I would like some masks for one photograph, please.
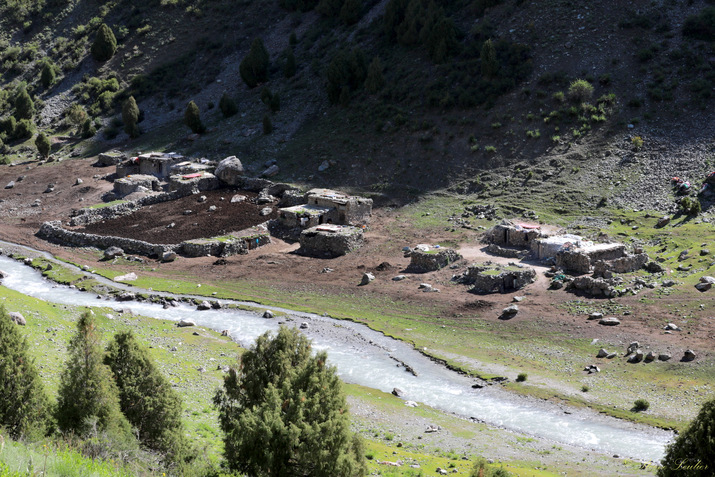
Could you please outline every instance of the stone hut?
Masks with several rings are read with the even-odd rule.
[[[419,272],[428,272],[438,270],[462,258],[455,250],[446,248],[432,249],[425,250],[421,248],[414,248],[410,254],[411,261],[408,269]]]
[[[325,216],[325,221],[343,225],[359,225],[367,223],[371,215],[373,200],[355,196],[350,196],[341,192],[328,189],[312,189],[306,193],[305,200],[307,205],[331,209]]]
[[[137,191],[144,189],[147,191],[159,191],[160,187],[159,180],[155,177],[151,175],[145,175],[137,174],[121,178],[114,181],[114,194],[118,197],[123,197]]]
[[[472,284],[471,292],[480,293],[506,293],[520,289],[531,283],[533,283],[536,277],[536,273],[534,269],[529,267],[492,265],[477,265],[476,264],[468,267],[460,279],[460,283]]]
[[[324,224],[318,226],[312,227],[302,231],[299,238],[300,246],[297,253],[317,257],[327,257],[331,258],[344,255],[359,248],[363,244],[364,236],[363,229],[359,227],[347,226],[331,224]]]
[[[613,261],[626,257],[625,245],[619,243],[607,244],[594,244],[590,242],[581,242],[580,246],[576,247],[572,245],[564,246],[555,254],[555,262],[557,266],[571,272],[584,274],[589,272],[593,264],[600,261]]]
[[[513,222],[508,220],[503,220],[502,223],[495,226],[486,233],[485,240],[489,243],[504,247],[513,247],[530,248],[536,240],[545,236],[542,231],[539,225],[535,224]]]
[[[219,180],[212,174],[204,171],[205,172],[196,172],[188,174],[178,175],[173,175],[169,177],[169,191],[181,191],[187,193],[191,193],[195,191],[213,190],[219,188],[220,186]]]
[[[142,154],[137,157],[137,161],[140,174],[152,175],[160,179],[167,179],[171,174],[171,168],[176,164],[184,161],[184,157],[175,153],[164,153],[152,152],[150,153]]]

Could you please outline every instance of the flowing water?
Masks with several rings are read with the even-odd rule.
[[[664,455],[664,446],[672,437],[672,433],[644,426],[638,426],[591,412],[580,411],[568,415],[558,406],[533,402],[493,388],[471,389],[472,380],[433,362],[403,342],[389,338],[360,324],[286,310],[294,323],[307,322],[308,328],[303,330],[313,341],[314,349],[325,350],[343,380],[387,392],[395,388],[402,389],[405,399],[423,403],[438,409],[498,426],[574,446],[646,461],[658,461]],[[163,320],[190,319],[198,325],[217,330],[228,330],[235,340],[247,348],[264,331],[279,329],[278,319],[265,319],[254,313],[233,309],[199,311],[185,303],[165,309],[161,305],[142,302],[102,302],[93,294],[58,285],[43,278],[39,272],[7,257],[0,255],[0,269],[9,274],[2,282],[3,286],[52,303],[77,306],[108,306]],[[408,364],[418,376],[407,372],[395,360]]]

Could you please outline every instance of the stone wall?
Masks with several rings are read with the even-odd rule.
[[[177,199],[190,194],[185,191],[177,191],[169,193],[162,193],[141,198],[135,201],[129,201],[111,206],[96,208],[92,208],[76,209],[72,211],[69,225],[74,226],[79,226],[86,225],[130,214],[142,207],[155,204]]]
[[[58,221],[43,223],[37,234],[40,238],[50,241],[62,244],[81,247],[93,247],[104,249],[114,246],[121,248],[126,252],[136,254],[152,257],[160,256],[167,251],[174,251],[179,246],[170,244],[153,244],[138,240],[112,236],[104,236],[71,231],[64,229]]]
[[[555,260],[556,266],[573,273],[584,274],[590,272],[591,260],[589,255],[581,251],[563,250],[556,254]]]
[[[411,270],[425,272],[434,271],[442,268],[462,258],[455,250],[449,249],[442,249],[426,251],[415,249],[410,253],[411,261],[409,267]]]
[[[504,293],[521,289],[534,281],[536,277],[536,272],[533,268],[527,267],[515,269],[508,267],[471,265],[463,275],[460,281],[467,284],[474,284],[470,291],[477,293]]]
[[[333,230],[320,230],[321,226],[316,226],[302,231],[299,238],[300,246],[297,253],[315,257],[335,257],[344,255],[362,246],[364,238],[363,228],[346,226],[342,227],[329,227]]]
[[[648,255],[644,253],[623,257],[607,262],[613,272],[620,273],[629,273],[644,268],[649,259]]]
[[[169,192],[178,192],[184,195],[188,195],[196,191],[213,190],[220,188],[220,181],[212,174],[204,171],[200,177],[185,179],[180,175],[172,175],[169,179]]]
[[[518,229],[514,226],[509,224],[498,224],[488,231],[485,235],[485,242],[495,244],[501,246],[521,247],[528,248],[539,238],[543,236],[539,230],[533,229]]]
[[[487,252],[491,253],[491,254],[503,257],[521,259],[525,258],[529,253],[528,251],[519,249],[509,248],[503,247],[493,243],[492,243],[487,246]]]

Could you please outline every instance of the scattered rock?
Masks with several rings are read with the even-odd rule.
[[[603,318],[603,313],[597,312],[592,312],[594,313],[590,313],[588,317],[588,320],[599,320]]]
[[[710,254],[710,250],[704,248],[700,250],[700,256],[706,256]]]
[[[208,310],[211,309],[211,305],[207,302],[209,301],[203,301],[197,306],[197,310],[202,311]]]
[[[118,276],[113,279],[115,282],[128,281],[134,281],[138,279],[138,276],[133,272],[131,272],[124,275],[122,275]]]
[[[177,327],[189,327],[194,326],[196,325],[194,321],[190,320],[186,320],[182,319],[177,323]]]
[[[665,330],[680,331],[681,331],[681,328],[676,325],[677,324],[672,323],[668,323],[664,328]]]
[[[616,326],[621,324],[620,320],[618,318],[614,317],[603,317],[599,322],[599,324],[607,326]]]
[[[124,250],[118,247],[114,246],[107,248],[104,252],[104,258],[106,259],[110,259],[110,260],[124,255]]]
[[[669,224],[671,219],[671,218],[667,216],[662,216],[664,217],[659,218],[656,225],[656,228],[661,228]]]
[[[693,350],[689,349],[685,351],[683,356],[682,361],[693,361],[697,357],[696,353]]]
[[[425,433],[432,433],[437,432],[442,429],[441,428],[440,426],[431,425],[431,424],[427,426],[425,430]]]
[[[214,175],[227,184],[234,186],[241,184],[244,173],[244,168],[240,160],[235,156],[229,156],[219,162],[215,170]]]
[[[512,304],[502,310],[502,316],[504,317],[511,318],[515,316],[519,311],[519,309],[518,305],[514,304]]]
[[[638,349],[639,350],[636,350],[634,354],[632,354],[628,360],[629,363],[638,363],[642,361],[644,356],[642,350]]]
[[[14,181],[10,181],[5,187],[5,189],[11,189],[15,187],[15,183]]]
[[[267,319],[274,318],[274,313],[270,310],[265,310],[262,316],[262,317]]]
[[[274,210],[270,207],[266,207],[262,209],[261,210],[259,214],[261,216],[265,216],[270,215],[273,211]]]
[[[645,355],[644,361],[647,362],[651,362],[655,360],[656,356],[656,355],[652,350]]]
[[[674,280],[668,279],[669,280],[664,280],[661,282],[661,286],[664,287],[670,287],[674,286],[676,282]]]
[[[134,300],[137,296],[133,293],[129,292],[124,292],[117,296],[116,300],[119,301],[130,301]],[[116,277],[114,281],[117,281]]]
[[[83,180],[81,178],[77,178],[75,182],[75,185],[79,185],[83,184]]]
[[[600,368],[598,366],[591,364],[593,365],[586,366],[584,369],[584,371],[588,372],[588,374],[598,373],[600,372]]]
[[[203,195],[199,197],[198,202],[201,203],[205,202],[207,199],[208,198],[204,195]]]
[[[404,394],[404,393],[401,389],[397,388],[393,388],[392,393],[394,395],[398,397],[402,397]]]
[[[638,349],[640,348],[640,343],[636,341],[632,342],[631,342],[627,348],[627,353],[625,354],[630,354],[634,352]]]
[[[365,272],[362,277],[360,284],[362,286],[366,285],[373,281],[376,277],[372,274],[367,272]]]
[[[9,316],[12,322],[16,323],[18,325],[25,326],[26,324],[26,320],[22,314],[18,312],[11,312],[10,311]]]
[[[218,208],[214,205],[211,205],[208,210],[211,212],[215,212],[217,209]]]
[[[172,262],[177,258],[177,254],[175,252],[171,251],[167,251],[162,254],[162,261],[165,262]]]
[[[262,176],[266,177],[270,177],[274,176],[278,174],[280,170],[279,166],[275,164],[273,164],[262,172],[261,175]]]
[[[654,261],[648,261],[644,267],[647,272],[652,273],[661,273],[665,271],[664,267],[658,263]]]
[[[658,360],[663,361],[667,361],[671,359],[672,357],[672,355],[668,353],[660,353],[658,356]]]
[[[609,355],[609,352],[606,350],[602,348],[598,351],[597,356],[597,358],[603,358]]]
[[[309,327],[308,323],[306,322],[302,322],[299,328],[302,329],[308,329]]]
[[[55,189],[55,184],[51,183],[50,182],[44,192],[45,193],[52,193]]]
[[[405,275],[399,275],[392,278],[393,281],[401,281],[406,279],[408,277]]]
[[[329,162],[326,160],[319,165],[318,170],[319,172],[323,172],[329,168],[330,166]]]
[[[417,403],[413,401],[405,401],[405,406],[414,408],[419,406],[417,404]]]
[[[237,194],[233,196],[230,201],[232,203],[237,203],[245,201],[247,198],[245,195],[241,195]]]
[[[707,282],[700,282],[695,285],[695,288],[700,291],[703,292],[707,291],[712,288],[712,284]]]

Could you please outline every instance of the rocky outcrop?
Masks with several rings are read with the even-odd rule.
[[[467,284],[473,285],[470,291],[476,293],[504,293],[520,289],[531,283],[533,283],[536,277],[536,271],[532,268],[523,266],[477,265],[471,265],[456,281]]]
[[[618,296],[620,292],[614,287],[622,281],[615,279],[611,279],[595,278],[587,276],[574,278],[568,287],[573,290],[582,291],[596,297],[602,296],[610,298]]]

